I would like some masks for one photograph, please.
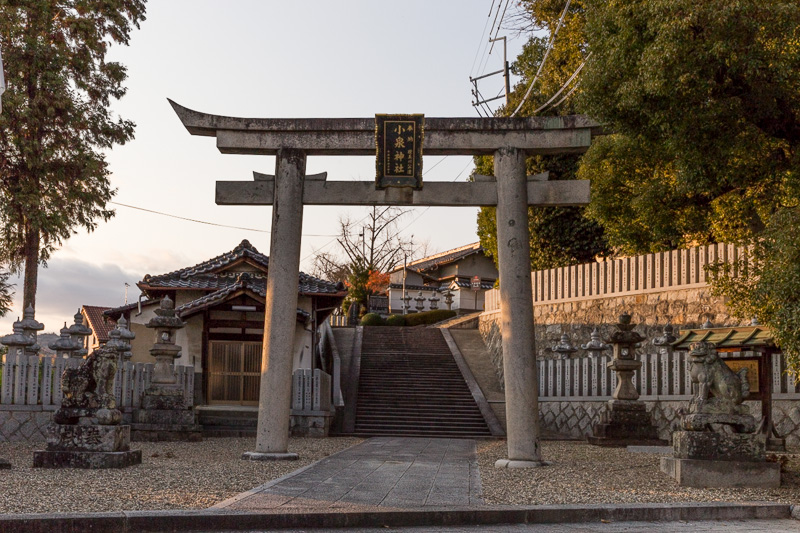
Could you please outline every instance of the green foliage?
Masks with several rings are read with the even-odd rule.
[[[749,254],[736,265],[716,264],[710,269],[718,277],[714,284],[714,294],[727,297],[727,306],[735,316],[745,320],[756,317],[761,324],[769,325],[773,333],[776,343],[782,350],[796,378],[800,376],[800,234],[797,230],[800,224],[800,207],[781,209],[772,216],[760,238],[751,246]]]
[[[581,162],[578,176],[592,181],[593,197],[588,214],[603,225],[611,244],[624,253],[653,251],[710,242],[732,242],[751,246],[751,256],[738,265],[713,267],[715,294],[726,297],[730,310],[744,320],[754,316],[769,327],[796,372],[800,367],[800,239],[797,235],[800,165],[800,4],[794,1],[754,0],[696,2],[688,0],[638,0],[626,1],[586,0],[586,42],[593,55],[583,74],[580,107],[616,133],[595,142]]]
[[[385,321],[379,314],[375,313],[368,313],[363,316],[361,320],[360,325],[365,326],[382,326],[386,325]]]
[[[385,325],[388,326],[401,327],[406,325],[406,321],[404,315],[394,314],[387,317],[385,321]]]
[[[13,293],[13,285],[8,282],[10,275],[4,268],[0,268],[0,317],[4,317],[11,308]]]
[[[586,25],[587,44],[594,53],[582,76],[582,108],[618,134],[593,144],[581,165],[579,177],[592,180],[593,197],[590,215],[604,226],[613,245],[631,253],[698,243],[747,240],[758,234],[779,204],[794,203],[788,192],[800,169],[800,7],[796,2],[748,0],[737,1],[643,0],[616,2],[587,0]]]
[[[112,99],[120,99],[125,93],[126,68],[119,63],[105,61],[110,44],[128,44],[130,33],[144,18],[144,0],[107,0],[99,3],[79,0],[0,0],[0,35],[7,85],[0,117],[0,258],[15,271],[25,268],[24,305],[35,303],[37,263],[44,262],[79,226],[93,231],[98,219],[107,220],[114,214],[105,205],[113,196],[104,151],[132,139],[134,123],[111,116],[108,108]]]
[[[586,217],[586,207],[546,207],[529,209],[528,223],[530,232],[531,268],[536,270],[581,263],[609,255],[611,251],[604,235],[603,228],[595,221]],[[571,6],[538,80],[517,116],[529,116],[556,93],[587,56],[584,33],[583,1],[574,1]],[[508,116],[522,100],[545,54],[547,39],[532,36],[512,65],[512,71],[523,79],[512,89],[509,107],[500,107],[496,115]],[[550,179],[564,180],[575,179],[580,156],[573,154],[539,155],[528,158],[526,167],[529,174],[550,171]],[[521,4],[526,22],[524,30],[545,28],[553,32],[564,7],[563,2],[525,0]],[[495,208],[481,208],[478,215],[478,233],[482,246],[497,260]],[[549,109],[539,114],[566,115],[576,113],[574,97],[569,97],[558,107]],[[493,158],[489,156],[476,157],[476,174],[493,175]]]
[[[454,317],[457,313],[451,310],[438,309],[424,312],[405,315],[405,325],[408,326],[429,325]]]

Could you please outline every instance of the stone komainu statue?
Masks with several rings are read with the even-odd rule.
[[[748,397],[750,391],[746,368],[742,368],[738,373],[734,373],[719,357],[714,343],[701,341],[692,344],[689,351],[690,373],[692,381],[696,386],[695,393],[689,407],[689,413],[696,414],[713,414],[744,415],[748,414],[748,408],[741,403]]]
[[[62,375],[61,382],[63,392],[62,401],[62,407],[114,409],[117,405],[113,392],[113,383],[117,367],[117,351],[113,348],[102,346],[90,354],[78,368],[66,368]]]

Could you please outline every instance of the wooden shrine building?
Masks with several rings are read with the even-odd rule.
[[[187,325],[176,332],[176,342],[183,350],[176,364],[194,366],[197,403],[215,405],[258,405],[267,274],[269,267],[269,259],[245,239],[232,250],[198,264],[160,275],[146,275],[137,285],[142,293],[140,302],[108,310],[105,315],[115,320],[124,315],[136,337],[132,344],[133,361],[154,362],[149,352],[154,342],[154,332],[144,326],[153,316],[162,298],[169,297],[174,301],[177,314]],[[300,272],[297,284],[298,298],[292,359],[293,368],[320,368],[315,356],[318,339],[318,328],[335,308],[339,307],[347,292],[342,284],[331,283]]]

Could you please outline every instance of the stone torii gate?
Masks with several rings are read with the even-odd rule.
[[[175,111],[190,134],[215,137],[218,150],[226,154],[277,155],[275,176],[254,173],[254,181],[217,181],[215,202],[219,205],[273,205],[270,254],[265,311],[265,329],[256,447],[255,452],[246,452],[244,458],[257,460],[296,459],[296,454],[287,453],[289,430],[293,339],[300,257],[303,205],[496,206],[504,375],[505,380],[508,459],[499,460],[497,466],[512,467],[540,466],[537,376],[535,358],[527,206],[575,206],[589,202],[589,181],[548,181],[547,174],[526,177],[525,157],[535,154],[582,153],[589,148],[593,133],[599,133],[599,124],[583,116],[514,118],[425,118],[423,150],[425,155],[494,155],[494,177],[478,176],[474,182],[427,182],[420,190],[407,187],[376,188],[375,182],[327,181],[327,173],[305,176],[306,156],[356,155],[376,156],[375,119],[257,119],[216,116],[187,109],[169,100]]]

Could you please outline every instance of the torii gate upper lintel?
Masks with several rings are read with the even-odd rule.
[[[306,157],[310,155],[375,155],[375,119],[293,119],[237,118],[206,114],[188,109],[169,101],[191,135],[214,136],[221,153],[277,155],[275,176],[255,173],[253,181],[217,182],[216,200],[219,205],[273,205],[271,245],[265,312],[265,327],[256,450],[245,454],[246,459],[289,459],[297,456],[287,453],[291,388],[291,366],[300,254],[303,205],[496,206],[506,408],[508,459],[498,461],[498,466],[513,467],[541,466],[538,415],[538,382],[536,374],[527,213],[528,206],[583,205],[589,202],[588,181],[549,181],[546,173],[526,177],[525,157],[535,154],[581,153],[588,149],[593,136],[602,132],[599,124],[584,116],[508,118],[425,118],[424,155],[494,155],[494,176],[477,176],[474,182],[427,182],[422,189],[400,188],[376,189],[375,182],[327,181],[327,174],[305,176]]]

